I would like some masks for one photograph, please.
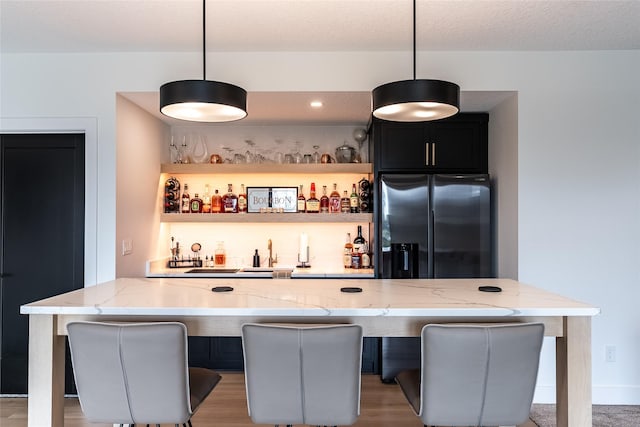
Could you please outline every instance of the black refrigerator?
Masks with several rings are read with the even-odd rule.
[[[378,199],[376,217],[376,278],[477,278],[493,277],[490,179],[488,175],[446,175],[381,173],[377,180]],[[401,369],[420,368],[420,338],[396,338],[390,337],[381,339],[381,380],[390,382]]]

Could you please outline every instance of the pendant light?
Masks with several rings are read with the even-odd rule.
[[[459,86],[455,83],[439,80],[416,79],[416,0],[413,0],[413,80],[396,81],[376,87],[372,92],[373,115],[377,118],[390,121],[405,122],[418,122],[442,119],[454,115],[459,112]]]
[[[203,80],[184,80],[165,83],[160,88],[160,109],[161,113],[170,117],[183,120],[201,122],[226,122],[238,120],[247,116],[246,107],[246,91],[242,88],[228,83],[206,80],[206,0],[203,0]]]

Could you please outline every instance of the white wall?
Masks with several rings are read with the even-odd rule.
[[[640,229],[640,131],[638,117],[640,110],[640,51],[617,52],[428,52],[418,55],[418,76],[456,81],[465,90],[518,92],[517,174],[518,280],[599,305],[603,313],[593,321],[594,403],[640,403],[640,344],[639,336],[640,312],[635,306],[639,299]],[[198,77],[200,55],[194,54],[83,54],[45,55],[31,54],[2,54],[0,110],[4,117],[96,117],[98,121],[98,176],[96,190],[98,197],[98,281],[109,279],[115,276],[115,132],[115,93],[125,91],[151,91],[170,80]],[[209,54],[209,77],[237,84],[254,91],[369,90],[381,83],[410,77],[410,55],[406,53],[373,52],[305,53],[242,53]],[[553,361],[547,344],[539,386],[538,400],[553,399]],[[618,361],[609,364],[604,361],[604,345],[616,345]]]
[[[145,277],[145,262],[152,258],[150,254],[155,252],[158,245],[158,231],[160,224],[161,194],[157,194],[160,177],[160,164],[168,162],[169,153],[166,149],[170,127],[122,96],[117,96],[116,101],[117,116],[116,125],[117,129],[116,158],[116,254],[116,277]],[[128,255],[123,253],[123,240],[129,240],[132,244],[132,251]]]
[[[517,94],[514,93],[490,111],[489,129],[489,173],[492,178],[492,203],[494,235],[495,272],[498,277],[517,279],[518,275],[518,134],[518,121]]]

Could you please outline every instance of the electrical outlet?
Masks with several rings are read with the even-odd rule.
[[[128,255],[132,253],[132,239],[129,238],[127,239],[122,240],[122,254],[123,256]]]
[[[616,362],[616,347],[614,346],[606,346],[605,349],[605,360],[610,363],[612,362]]]

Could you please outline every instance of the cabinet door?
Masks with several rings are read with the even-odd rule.
[[[377,125],[375,136],[377,142],[375,150],[377,167],[382,170],[423,170],[428,167],[429,160],[428,158],[429,152],[427,148],[427,129],[421,124],[412,124],[385,123]]]
[[[486,124],[476,121],[458,121],[452,122],[443,121],[430,123],[428,136],[430,160],[429,168],[434,172],[443,173],[487,173],[488,157],[486,131]]]
[[[488,137],[487,132],[488,113],[462,113],[450,118],[431,122],[409,123],[399,123],[378,121],[374,121],[374,167],[376,171],[405,171],[435,173],[488,173]]]

